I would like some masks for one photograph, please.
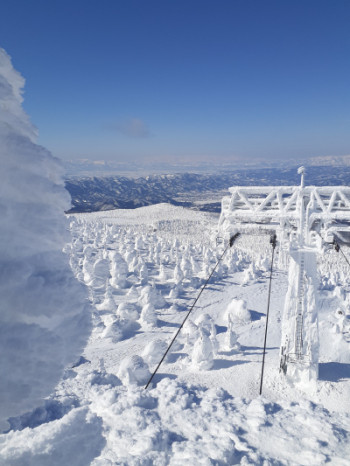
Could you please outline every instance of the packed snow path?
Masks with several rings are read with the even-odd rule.
[[[10,420],[13,430],[0,437],[0,457],[5,465],[36,464],[150,465],[215,464],[323,464],[329,462],[340,465],[350,464],[350,415],[349,301],[345,285],[349,271],[333,250],[320,263],[324,276],[320,293],[320,328],[321,350],[320,379],[314,392],[302,393],[288,386],[279,372],[280,321],[287,285],[286,271],[274,271],[272,289],[263,392],[263,397],[258,396],[264,335],[269,266],[271,248],[268,237],[243,237],[229,253],[204,292],[174,346],[148,390],[144,386],[211,270],[221,249],[215,245],[216,217],[166,205],[130,210],[71,216],[72,244],[70,248],[71,265],[77,279],[87,284],[94,310],[94,329],[83,356],[72,368],[67,368],[65,376],[45,405],[24,416]]]

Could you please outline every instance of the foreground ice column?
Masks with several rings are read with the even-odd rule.
[[[301,176],[301,184],[298,190],[296,208],[299,213],[298,225],[297,231],[292,233],[288,242],[290,258],[288,280],[288,289],[286,297],[282,322],[281,358],[280,367],[289,382],[296,386],[309,386],[318,379],[318,321],[315,295],[318,285],[317,281],[316,246],[315,239],[309,229],[310,225],[309,218],[315,207],[310,197],[305,195],[304,178],[304,168],[300,167],[298,171]]]
[[[12,66],[10,57],[0,48],[0,239],[0,431],[8,428],[7,419],[38,407],[52,391],[67,366],[74,363],[80,355],[90,334],[91,316],[84,286],[78,282],[69,266],[69,258],[62,250],[66,242],[70,240],[69,223],[64,213],[70,206],[70,197],[64,187],[63,172],[60,162],[42,147],[36,144],[36,131],[21,106],[24,80]]]

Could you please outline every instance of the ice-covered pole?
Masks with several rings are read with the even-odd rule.
[[[304,182],[305,172],[305,168],[306,167],[302,166],[298,168],[298,174],[302,175],[301,176],[301,180],[300,187],[303,189],[305,186]]]
[[[305,184],[304,180],[305,174],[305,168],[302,166],[298,168],[298,172],[301,176],[300,190],[299,199],[300,215],[299,236],[299,240],[301,248],[304,244],[305,240],[305,216],[304,195],[304,190]]]

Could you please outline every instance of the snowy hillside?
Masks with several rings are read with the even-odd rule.
[[[319,259],[323,277],[320,292],[320,378],[315,391],[301,392],[287,385],[278,370],[281,314],[287,285],[286,270],[276,270],[273,279],[263,396],[258,395],[259,389],[271,248],[267,237],[242,237],[226,255],[149,388],[144,387],[185,315],[223,250],[215,241],[218,217],[160,203],[160,205],[132,210],[120,210],[70,216],[72,241],[69,249],[71,266],[77,279],[87,285],[93,309],[93,331],[84,352],[74,365],[67,367],[64,376],[51,396],[35,410],[11,419],[11,431],[0,436],[0,463],[8,465],[104,465],[263,464],[314,465],[323,464],[348,465],[350,460],[350,332],[350,322],[347,277],[350,270],[333,249]]]

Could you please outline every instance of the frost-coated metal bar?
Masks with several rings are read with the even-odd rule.
[[[268,299],[266,317],[265,333],[264,340],[263,356],[260,383],[260,389],[259,393],[261,396],[262,392],[263,381],[264,371],[265,360],[266,348],[267,339],[268,321],[269,317],[270,301],[271,292],[272,276],[273,270],[274,254],[276,246],[276,234],[274,234],[271,238],[272,250],[272,254],[270,272],[269,282]]]
[[[304,304],[304,282],[305,260],[305,256],[302,250],[300,254],[298,283],[297,298],[296,326],[295,333],[295,352],[297,356],[297,359],[302,359],[303,335],[303,326]]]
[[[187,314],[181,325],[177,331],[168,347],[163,356],[149,380],[144,389],[147,389],[158,370],[168,353],[188,318],[200,297],[205,288],[210,280],[218,265],[229,248],[231,248],[236,240],[240,235],[240,233],[236,233],[231,237],[228,245],[220,257],[208,278],[205,283],[202,287],[198,295]]]

